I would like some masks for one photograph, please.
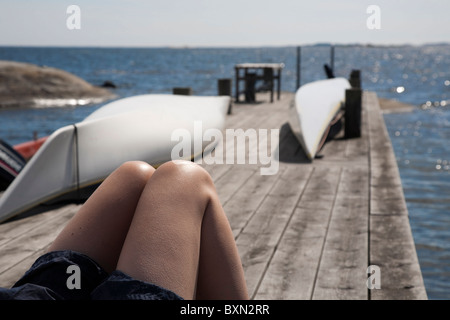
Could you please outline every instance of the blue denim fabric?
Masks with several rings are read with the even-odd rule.
[[[91,297],[94,300],[184,300],[179,296],[171,291],[156,285],[138,280],[134,279],[128,275],[118,270],[116,270],[92,292]]]
[[[93,299],[102,300],[127,300],[131,299],[150,300],[155,300],[172,299],[176,300],[183,299],[171,291],[153,284],[134,279],[120,271],[115,271],[109,275],[93,260],[89,257],[80,253],[68,250],[66,251],[53,251],[45,254],[38,258],[31,267],[20,280],[16,282],[12,288],[0,288],[0,300],[89,300]],[[67,281],[71,274],[67,272],[67,268],[72,265],[77,265],[80,269],[80,289],[69,289],[67,285]]]

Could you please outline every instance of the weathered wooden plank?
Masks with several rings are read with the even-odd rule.
[[[313,299],[343,299],[347,300],[352,299],[364,300],[368,298],[366,282],[367,278],[368,245],[369,189],[369,177],[367,168],[350,168],[343,169],[326,239],[316,283],[314,290]]]
[[[369,229],[370,239],[369,263],[380,267],[381,277],[381,290],[373,289],[369,291],[370,299],[423,299],[427,298],[422,276],[409,223],[408,213],[393,149],[380,109],[376,94],[368,91],[363,97],[368,107],[369,121],[368,125],[370,153],[370,225]]]
[[[395,157],[388,133],[386,128],[380,111],[378,102],[375,95],[370,92],[365,95],[369,106],[372,107],[368,110],[371,121],[368,126],[369,134],[371,173],[370,189],[371,197],[371,212],[378,214],[407,214],[407,210],[400,177]]]
[[[224,207],[230,199],[239,191],[246,182],[252,175],[257,174],[257,168],[249,166],[232,166],[226,175],[220,176],[222,177],[215,182],[216,188],[221,202]]]
[[[263,104],[252,106],[254,112],[258,112],[258,118],[251,112],[246,112],[242,118],[238,115],[233,115],[233,117],[228,117],[226,121],[225,129],[222,133],[222,139],[213,153],[206,155],[204,159],[197,161],[209,171],[213,172],[217,169],[212,169],[213,167],[227,165],[237,165],[248,164],[260,167],[268,167],[269,165],[263,163],[262,155],[271,155],[272,148],[275,152],[279,142],[278,136],[272,136],[272,131],[279,128],[285,119],[285,114],[287,102],[281,99],[272,105]],[[273,153],[272,158],[277,158]],[[239,109],[238,114],[243,112]],[[210,164],[215,160],[215,164]],[[248,108],[247,105],[242,108]],[[247,118],[250,113],[251,117]]]
[[[74,205],[65,206],[67,205],[52,205],[50,206],[41,206],[36,208],[31,212],[25,212],[29,216],[22,218],[16,219],[0,224],[0,250],[4,246],[9,242],[28,234],[38,227],[46,224],[53,219],[57,219],[59,213],[70,209],[70,207]]]
[[[408,216],[404,215],[395,215],[391,216],[383,215],[374,215],[372,214],[370,218],[370,265],[377,265],[380,269],[380,289],[374,289],[370,290],[370,298],[373,300],[396,300],[427,299],[427,296],[414,243],[411,241],[412,237]]]
[[[257,172],[250,177],[242,187],[240,191],[233,196],[226,204],[224,208],[230,222],[235,237],[238,237],[239,235],[258,208],[262,205],[262,203],[282,174],[285,169],[284,167],[277,175],[262,175]]]
[[[248,288],[251,298],[257,293],[257,289],[285,228],[294,211],[303,189],[311,174],[313,168],[289,166],[282,174],[274,187],[267,196],[262,204],[258,209],[236,240],[241,256]]]
[[[31,253],[22,260],[12,267],[1,273],[0,274],[0,287],[8,288],[13,286],[25,273],[31,266],[35,262],[38,257],[45,253],[50,244],[42,249],[41,249]]]
[[[314,169],[307,183],[290,221],[283,235],[258,289],[256,299],[311,299],[327,231],[329,218],[331,213],[340,175],[340,168],[333,168],[319,167]],[[306,165],[303,170],[312,167]]]
[[[40,219],[27,219],[11,221],[0,224],[0,249],[7,243],[18,237],[22,236],[22,235],[27,233],[43,223],[44,220],[52,218],[53,212],[49,211],[47,212],[43,212]]]
[[[330,213],[327,209],[296,208],[292,219],[287,228],[270,264],[254,299],[281,300],[307,300],[311,299],[316,275],[326,230],[326,224],[324,224]]]
[[[69,205],[55,210],[43,220],[42,215],[36,215],[25,219],[40,219],[44,223],[38,224],[35,228],[24,234],[6,243],[1,247],[0,264],[0,276],[5,272],[12,268],[16,268],[18,266],[24,261],[31,256],[35,256],[35,252],[42,252],[43,248],[47,247],[62,229],[67,222],[75,213],[78,207],[77,205]],[[5,284],[0,283],[0,287]],[[2,276],[6,281],[7,279]]]
[[[378,214],[407,214],[407,209],[398,168],[392,146],[380,109],[378,101],[374,93],[369,92],[364,95],[365,101],[370,108],[368,110],[370,121],[368,125],[370,151],[371,175],[370,185],[371,203],[371,213]]]
[[[60,212],[56,212],[56,217],[51,219],[46,220],[46,223],[40,225],[26,234],[24,234],[7,243],[1,248],[2,254],[0,257],[0,271],[1,273],[22,260],[24,256],[41,249],[51,242],[65,223],[74,213],[74,207],[65,207]],[[40,216],[36,216],[34,217],[41,218]]]
[[[244,126],[249,125],[248,124],[254,116],[253,112],[253,108],[257,107],[257,106],[237,104],[233,104],[233,111],[231,115],[227,115],[226,122],[226,127],[229,128],[240,128]]]
[[[362,130],[362,134],[361,138],[351,139],[347,141],[345,152],[345,158],[349,160],[356,161],[367,162],[369,153],[369,145],[367,137],[366,139],[368,133],[364,125],[361,130]],[[362,116],[364,119],[364,112]]]
[[[287,108],[289,102],[293,95],[289,93],[286,93],[282,95],[281,99],[272,103],[241,104],[235,104],[232,115],[227,117],[227,123],[226,127],[229,128],[269,128],[269,126],[263,124],[265,123],[270,123],[274,116],[284,116],[287,112]],[[258,94],[258,100],[260,95],[264,94]],[[284,115],[283,110],[286,112]]]
[[[227,175],[228,171],[232,169],[232,166],[228,165],[211,165],[199,162],[198,164],[202,166],[210,175],[212,177],[213,181],[218,181],[221,177]]]
[[[298,207],[303,208],[331,210],[336,196],[337,188],[340,177],[341,168],[336,166],[319,166],[315,167],[314,174],[303,195],[301,200],[298,204]]]
[[[382,158],[373,156],[371,160],[371,212],[378,214],[408,214],[405,200],[404,199],[403,189],[397,165],[394,159],[388,159],[391,157],[387,157],[383,160]]]
[[[341,160],[342,159],[346,159],[345,153],[348,140],[340,139],[335,139],[332,144],[327,142],[319,152],[317,156],[326,158],[327,161],[333,161],[337,159]]]

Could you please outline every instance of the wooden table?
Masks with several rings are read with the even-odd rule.
[[[239,96],[242,92],[245,93],[245,102],[255,102],[255,92],[262,91],[271,91],[271,102],[273,102],[274,84],[275,80],[277,83],[277,99],[280,100],[281,82],[281,72],[284,67],[284,63],[244,63],[235,65],[235,87],[236,85],[235,98],[236,102],[239,102]],[[240,90],[240,82],[244,80],[245,86],[244,92]],[[264,81],[260,88],[255,85],[260,80]],[[262,74],[258,73],[258,70],[263,70]],[[241,76],[241,70],[244,70],[244,74]]]

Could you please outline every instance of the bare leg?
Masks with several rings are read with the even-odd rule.
[[[130,162],[123,165],[108,177],[72,219],[52,244],[49,250],[73,250],[86,254],[98,262],[109,273],[116,268],[135,278],[154,283],[167,288],[186,298],[215,299],[239,299],[248,297],[241,263],[230,227],[217,195],[213,182],[207,172],[199,166],[189,162],[180,161],[166,163],[156,170],[147,164],[140,162]]]
[[[74,216],[50,246],[49,251],[58,250],[73,250],[87,255],[93,259],[109,272],[115,269],[121,250],[142,191],[155,169],[146,163],[142,162],[127,162],[112,173],[99,187],[80,209],[78,213]]]
[[[157,169],[143,191],[121,253],[117,268],[135,278],[156,284],[171,290],[186,299],[247,299],[248,295],[240,259],[228,221],[222,208],[213,183],[208,173],[198,165],[184,161],[168,162]]]

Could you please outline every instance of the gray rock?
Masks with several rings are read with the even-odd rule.
[[[99,103],[118,97],[113,93],[105,88],[94,86],[82,79],[68,72],[59,69],[48,67],[42,67],[32,64],[0,60],[0,108],[21,107],[31,107],[43,105],[79,105],[93,103]]]

